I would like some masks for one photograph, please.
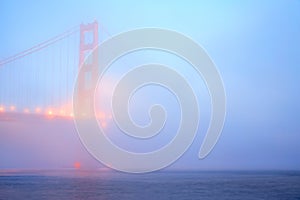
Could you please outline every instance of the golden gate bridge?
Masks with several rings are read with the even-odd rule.
[[[97,21],[87,24],[83,24],[71,28],[60,34],[19,53],[0,61],[0,113],[13,113],[36,114],[51,116],[73,117],[72,106],[73,89],[78,70],[83,64],[85,59],[98,44],[98,22]],[[88,81],[88,76],[79,77],[79,81],[83,84]],[[82,100],[86,100],[84,94],[85,87],[81,87]],[[87,67],[85,73],[92,73]],[[97,63],[97,60],[92,61]],[[89,76],[94,77],[95,75]]]

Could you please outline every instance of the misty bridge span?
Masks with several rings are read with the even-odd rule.
[[[0,113],[26,113],[57,116],[73,117],[72,106],[72,101],[74,84],[77,77],[78,71],[83,64],[86,57],[98,44],[98,22],[97,21],[87,24],[82,24],[71,28],[53,37],[30,48],[0,61]],[[78,79],[81,84],[80,88],[81,100],[86,102],[85,91],[84,85],[88,76],[83,76]],[[87,67],[85,73],[91,73]]]

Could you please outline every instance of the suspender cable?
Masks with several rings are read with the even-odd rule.
[[[32,47],[28,49],[14,55],[5,59],[2,61],[0,61],[0,66],[2,66],[11,62],[13,62],[13,61],[24,57],[35,52],[47,47],[50,45],[55,43],[79,31],[79,27],[77,26],[74,27],[54,37],[47,40]]]

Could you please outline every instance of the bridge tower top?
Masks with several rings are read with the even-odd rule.
[[[80,27],[80,42],[79,61],[79,68],[83,63],[87,55],[97,46],[98,42],[98,23],[96,20],[95,22],[87,24],[81,24]]]

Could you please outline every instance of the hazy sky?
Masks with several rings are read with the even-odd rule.
[[[156,56],[154,52],[138,53],[123,62],[134,65],[154,59],[175,65],[176,69],[185,74],[194,88],[200,86],[196,96],[201,100],[199,104],[203,116],[198,135],[191,148],[173,167],[205,169],[300,169],[300,103],[300,0],[264,1],[153,1],[96,1],[72,1],[1,1],[0,6],[0,25],[1,29],[0,44],[0,60],[32,46],[83,22],[87,23],[97,20],[100,25],[99,30],[100,40],[106,39],[111,35],[136,28],[149,27],[157,27],[171,29],[187,35],[204,47],[217,66],[223,78],[227,97],[227,116],[222,136],[212,153],[204,160],[198,160],[197,156],[209,119],[209,97],[206,92],[202,81],[197,78],[192,70],[186,70],[185,65],[175,58],[168,56]],[[18,136],[14,137],[10,136],[8,125],[0,121],[0,168],[17,167],[33,167],[14,161],[12,157],[27,146],[31,146],[30,142],[18,150]],[[151,89],[147,91],[154,92],[170,112],[178,113],[175,101],[160,89],[156,90]],[[141,112],[150,104],[158,99],[151,99],[145,88],[134,100],[138,106],[139,98],[150,99],[146,104],[141,105]],[[166,132],[175,129],[178,119],[174,114],[166,128]],[[40,156],[28,151],[28,156],[35,160],[34,165],[43,166],[46,161],[39,162],[36,158]],[[120,76],[120,70],[110,70],[109,74],[116,79]],[[163,142],[166,138],[148,145],[150,149]],[[141,115],[136,120],[142,119],[141,123],[147,122],[147,116]],[[47,160],[49,166],[67,166],[68,164],[54,164]],[[131,148],[126,141],[123,148]],[[29,136],[35,138],[34,133]],[[169,98],[171,102],[166,103]]]

